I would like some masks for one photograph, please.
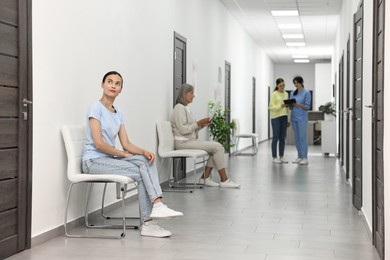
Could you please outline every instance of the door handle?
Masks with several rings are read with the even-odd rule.
[[[23,120],[26,121],[28,120],[28,108],[27,110],[28,105],[32,105],[33,103],[32,101],[28,100],[26,99],[28,98],[23,98],[22,101],[23,106],[22,110]]]
[[[27,106],[27,104],[33,105],[32,104],[34,103],[32,101],[28,100],[26,99],[28,98],[23,98],[22,102],[23,104],[23,106]]]
[[[370,104],[372,105],[366,105],[367,108],[371,108],[371,110],[374,106],[374,104]]]

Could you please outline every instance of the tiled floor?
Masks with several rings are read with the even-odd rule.
[[[122,240],[102,239],[70,239],[62,236],[7,259],[9,260],[34,259],[99,260],[139,259],[157,260],[178,259],[216,259],[233,260],[237,259],[276,260],[314,260],[345,259],[378,260],[379,258],[371,242],[362,219],[352,205],[351,188],[346,182],[344,174],[335,158],[324,158],[320,153],[320,147],[309,147],[309,166],[301,166],[290,163],[283,165],[272,164],[270,157],[270,142],[260,144],[259,152],[255,157],[247,156],[231,157],[229,164],[229,174],[232,179],[242,184],[241,189],[206,188],[192,193],[165,193],[165,204],[186,214],[183,218],[159,222],[161,226],[173,232],[173,237],[160,239],[141,237],[138,230],[128,230],[126,237]],[[291,161],[295,158],[295,148],[289,145],[286,150],[286,158]],[[129,208],[135,209],[137,204],[133,203]]]

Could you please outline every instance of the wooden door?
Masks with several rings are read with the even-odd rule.
[[[175,32],[174,33],[174,55],[173,60],[174,66],[173,70],[174,70],[173,102],[173,106],[175,106],[178,93],[180,88],[183,83],[186,83],[186,38]],[[173,176],[177,176],[175,181],[186,177],[186,158],[173,158],[173,172],[174,172]]]
[[[344,54],[343,54],[340,61],[339,66],[339,114],[338,112],[339,118],[339,152],[338,152],[340,163],[342,166],[344,163],[344,137],[345,133],[344,128],[344,90]]]
[[[268,121],[267,128],[267,138],[270,139],[271,139],[271,123],[270,112],[268,108],[268,114],[267,123]],[[268,86],[268,98],[267,102],[268,102],[267,104],[271,103],[270,102],[271,92],[271,88],[272,87]],[[290,97],[290,92],[288,92],[288,96]]]
[[[229,122],[231,122],[231,64],[227,61],[225,61],[225,110],[229,111],[228,112],[226,117],[226,121]],[[229,146],[230,144],[230,138],[228,138],[229,142]],[[229,153],[230,155],[230,150]]]
[[[31,24],[30,1],[26,0],[2,0],[0,4],[0,128],[0,259],[4,258],[30,247],[31,235],[31,130],[31,113],[28,100],[31,96],[31,47],[30,34],[31,30],[29,26]],[[26,103],[21,101],[26,98]]]
[[[252,79],[252,133],[256,133],[256,79],[254,76]]]
[[[347,43],[347,52],[346,73],[346,109],[345,113],[346,117],[346,141],[345,160],[346,178],[348,181],[350,174],[350,140],[351,138],[350,133],[351,129],[350,124],[352,107],[351,109],[350,104],[350,38],[349,36]]]
[[[362,81],[363,53],[363,7],[361,2],[358,10],[354,15],[354,62],[353,77],[354,81],[353,86],[353,131],[353,160],[352,167],[353,178],[352,176],[353,184],[353,204],[359,211],[362,206],[362,136],[362,92],[363,86]]]
[[[373,109],[372,107],[373,127],[372,155],[373,161],[373,190],[372,194],[373,198],[373,238],[374,244],[381,258],[384,259],[384,184],[383,180],[384,176],[383,167],[383,127],[384,113],[383,109],[384,75],[383,59],[384,53],[384,30],[385,13],[384,9],[385,1],[381,0],[374,0],[374,43],[373,72]]]

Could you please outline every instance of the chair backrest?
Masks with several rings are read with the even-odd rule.
[[[168,121],[157,122],[157,126],[158,142],[159,142],[158,147],[158,152],[160,156],[163,156],[165,152],[168,152],[174,150],[174,138],[171,123]]]
[[[234,128],[233,134],[234,136],[240,134],[240,127],[239,120],[237,118],[233,118],[232,121],[235,125],[235,130]]]
[[[86,133],[85,130],[85,126],[81,125],[75,125],[71,126],[62,126],[62,134],[65,146],[68,159],[67,172],[68,179],[72,182],[75,178],[75,175],[82,173],[82,164],[81,164],[84,146],[87,141]]]

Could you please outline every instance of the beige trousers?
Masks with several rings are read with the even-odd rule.
[[[179,150],[180,149],[195,149],[202,150],[206,151],[209,155],[209,159],[207,163],[208,168],[209,167],[214,167],[218,170],[220,170],[226,167],[225,165],[224,156],[224,149],[222,145],[220,143],[212,141],[187,140],[175,140],[174,143],[175,149]]]

